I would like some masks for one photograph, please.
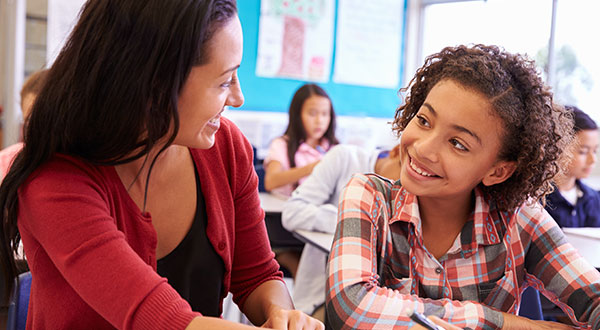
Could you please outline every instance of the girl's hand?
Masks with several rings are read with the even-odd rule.
[[[428,316],[428,320],[429,319],[434,323],[440,327],[440,329],[449,330],[463,330],[460,328],[450,324],[435,316]],[[421,330],[426,329],[418,324],[410,328],[410,330]]]
[[[269,317],[262,327],[267,328],[271,328],[281,330],[324,330],[324,325],[319,321],[298,310],[290,310],[278,309],[270,313]]]

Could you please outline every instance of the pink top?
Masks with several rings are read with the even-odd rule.
[[[21,151],[23,147],[23,142],[18,143],[14,144],[5,148],[0,151],[0,183],[4,179],[13,161],[17,154]]]
[[[320,160],[330,147],[330,142],[324,138],[321,144],[315,148],[306,143],[302,143],[297,150],[295,154],[295,159],[296,167],[302,167],[316,161]],[[264,161],[264,166],[266,167],[270,161],[278,161],[282,166],[284,171],[290,169],[290,164],[287,153],[287,138],[282,136],[275,139],[271,142],[267,156]],[[290,196],[295,187],[293,184],[289,184],[273,189],[272,191],[286,196]],[[297,183],[302,183],[306,177],[304,177]]]

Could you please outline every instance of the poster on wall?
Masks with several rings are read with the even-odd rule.
[[[256,75],[262,77],[290,78],[318,82],[327,82],[329,77],[333,48],[334,12],[335,0],[262,0],[260,16]]]
[[[47,15],[47,48],[46,57],[47,67],[50,67],[66,41],[71,31],[77,22],[79,15],[81,9],[86,0],[48,0]]]
[[[404,10],[404,0],[381,0],[375,1],[353,0],[338,0],[338,15],[336,49],[333,82],[340,83],[385,88],[397,88],[400,80],[400,58]]]

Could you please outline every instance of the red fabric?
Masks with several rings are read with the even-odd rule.
[[[54,159],[38,169],[21,188],[19,194],[19,228],[32,275],[32,282],[27,329],[108,329],[112,328],[135,329],[183,329],[198,313],[192,312],[188,304],[156,272],[156,234],[149,214],[142,215],[122,184],[114,168],[110,166],[95,166],[69,156],[57,155]],[[192,150],[192,155],[198,169],[208,215],[207,236],[225,264],[224,290],[233,292],[235,302],[241,306],[252,291],[264,281],[282,278],[269,246],[257,189],[258,180],[252,165],[252,148],[236,126],[222,117],[214,148],[206,150]]]

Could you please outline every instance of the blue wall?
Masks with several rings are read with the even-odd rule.
[[[260,6],[260,0],[238,0],[238,8],[243,30],[244,42],[244,51],[242,63],[238,72],[246,103],[240,109],[260,111],[286,112],[293,94],[304,82],[300,80],[258,77],[255,75],[256,67],[259,26]],[[329,94],[338,115],[363,116],[391,118],[400,102],[397,89],[376,88],[333,83],[332,79],[333,69],[333,58],[331,70],[328,83],[320,84]],[[404,43],[402,39],[401,54],[404,54]],[[406,17],[403,17],[403,31],[405,28]],[[401,78],[403,67],[401,63],[399,74]],[[406,7],[403,14],[406,16]]]

